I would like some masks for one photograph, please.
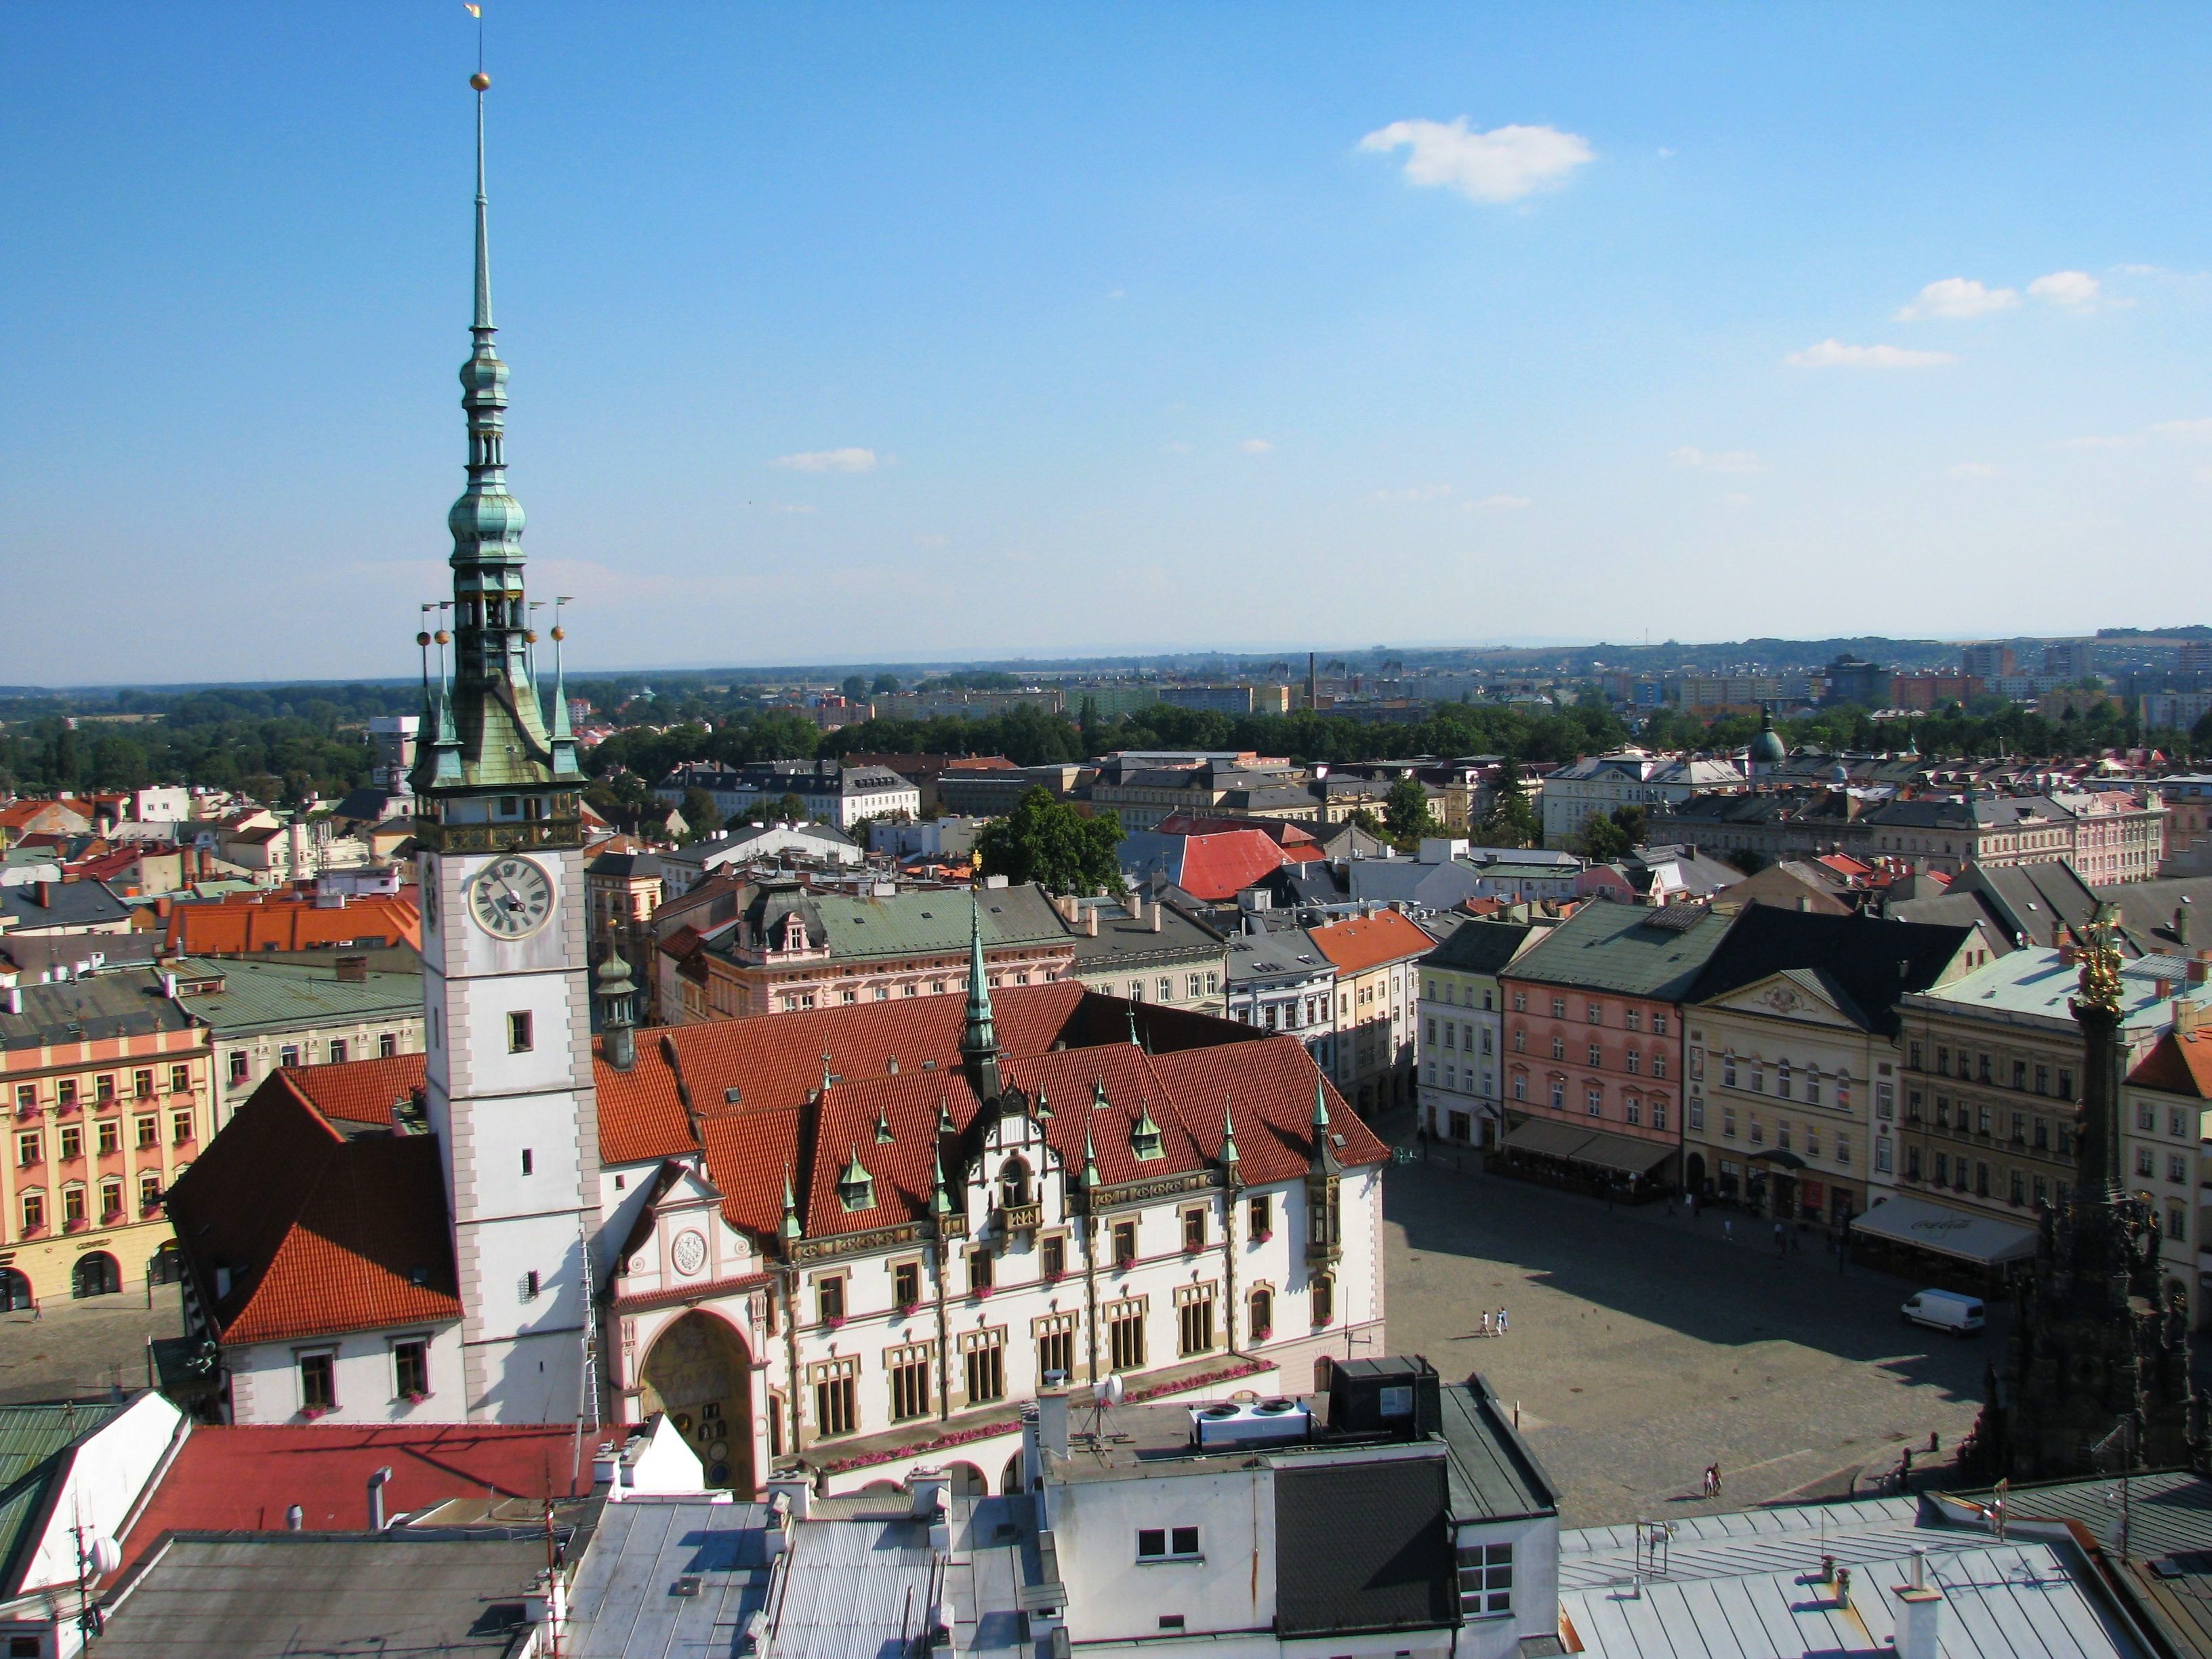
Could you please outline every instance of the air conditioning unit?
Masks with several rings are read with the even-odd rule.
[[[1228,1401],[1190,1409],[1193,1443],[1201,1449],[1242,1447],[1300,1443],[1311,1437],[1314,1416],[1304,1401],[1290,1398]]]

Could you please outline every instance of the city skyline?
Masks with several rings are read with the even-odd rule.
[[[1425,637],[2075,634],[2079,578],[2109,557],[2185,554],[2212,483],[2206,399],[2190,368],[2209,294],[2191,206],[2205,123],[2187,97],[2203,52],[2170,9],[2081,30],[2061,13],[1914,15],[1911,53],[1893,52],[1902,10],[1809,17],[1323,16],[1118,15],[1111,21],[920,13],[819,18],[492,7],[491,178],[504,355],[514,367],[514,471],[542,586],[577,593],[573,672],[628,665],[920,659],[1285,648],[1313,635],[1402,636],[1407,617],[1468,617]],[[416,603],[446,586],[440,531],[457,469],[452,373],[465,303],[470,24],[459,7],[344,19],[263,9],[187,21],[135,15],[81,78],[82,28],[21,9],[4,20],[13,219],[11,384],[51,389],[0,416],[22,615],[10,678],[40,684],[394,676],[407,667]],[[138,594],[194,641],[174,670],[112,659],[86,591]],[[2100,596],[2113,624],[2185,616],[2199,596],[2168,586],[2139,614]],[[1971,49],[1987,74],[1961,88],[1945,64]]]

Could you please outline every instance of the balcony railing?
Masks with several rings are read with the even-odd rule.
[[[1041,1201],[1024,1204],[1001,1206],[997,1212],[997,1219],[1000,1231],[1005,1234],[1035,1231],[1042,1224],[1042,1206]]]

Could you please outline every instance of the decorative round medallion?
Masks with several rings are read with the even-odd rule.
[[[553,880],[544,867],[532,860],[509,854],[494,860],[471,879],[467,888],[469,913],[480,927],[498,939],[518,939],[534,933],[550,919],[554,907]]]
[[[707,1244],[703,1235],[696,1230],[685,1230],[676,1236],[672,1245],[672,1260],[678,1272],[686,1275],[696,1273],[703,1267],[707,1256]]]

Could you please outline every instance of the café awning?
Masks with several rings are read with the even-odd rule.
[[[1854,1233],[1917,1247],[1983,1266],[1993,1267],[2032,1258],[2037,1250],[2037,1233],[2034,1228],[1899,1194],[1880,1200],[1850,1223]]]

